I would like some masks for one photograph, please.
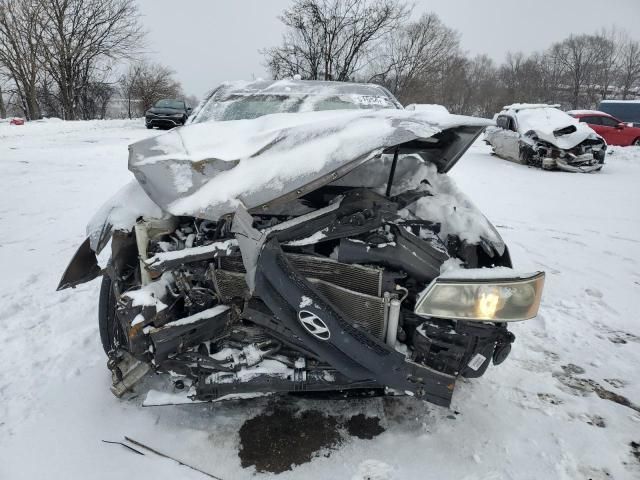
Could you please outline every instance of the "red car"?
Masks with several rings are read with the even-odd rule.
[[[566,113],[576,118],[581,122],[587,123],[595,132],[604,138],[608,145],[627,146],[633,145],[640,146],[640,128],[634,127],[632,123],[623,122],[616,118],[606,113],[600,111],[584,110],[574,110]]]

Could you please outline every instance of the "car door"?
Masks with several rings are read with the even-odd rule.
[[[586,123],[591,128],[598,134],[604,138],[609,144],[609,140],[605,137],[606,133],[603,128],[600,116],[594,115],[590,115],[588,116],[583,116],[578,119],[581,123]]]
[[[497,127],[494,127],[487,131],[487,139],[493,148],[495,154],[506,159],[518,162],[520,161],[519,148],[519,135],[516,130],[516,123],[514,118],[509,115],[499,115],[496,120]]]
[[[612,145],[625,146],[630,144],[632,140],[626,138],[628,132],[625,132],[626,126],[619,126],[622,122],[614,117],[608,116],[601,116],[600,119],[602,123],[602,130],[607,135],[601,135],[604,137],[608,144]]]

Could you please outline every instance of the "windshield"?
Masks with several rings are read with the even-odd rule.
[[[164,100],[159,100],[154,106],[157,108],[185,109],[185,105],[183,101],[168,99],[162,99]]]
[[[198,122],[211,120],[222,121],[253,119],[265,115],[277,113],[290,113],[328,110],[398,108],[389,98],[381,96],[348,94],[340,95],[304,94],[277,94],[256,93],[248,94],[225,95],[223,99],[213,95],[204,106],[198,116]]]

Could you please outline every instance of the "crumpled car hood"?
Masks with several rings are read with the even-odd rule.
[[[173,215],[185,215],[214,220],[234,211],[240,206],[249,209],[262,206],[288,195],[299,196],[342,177],[357,167],[393,148],[400,147],[403,152],[416,152],[435,165],[441,173],[448,171],[485,127],[494,123],[484,119],[433,112],[389,110],[365,110],[331,111],[268,115],[251,120],[198,123],[138,142],[130,146],[129,167],[148,196],[165,211]]]

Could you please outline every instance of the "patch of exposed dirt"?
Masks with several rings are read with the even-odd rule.
[[[587,424],[601,428],[605,428],[606,426],[606,422],[604,418],[598,415],[587,415]]]
[[[338,428],[338,417],[327,416],[316,410],[308,410],[297,415],[293,410],[280,408],[276,408],[272,413],[263,413],[245,422],[240,429],[240,447],[239,454],[243,468],[255,465],[257,472],[266,472],[279,473],[292,469],[292,466],[308,462],[321,451],[333,448],[340,442],[341,438]]]
[[[640,337],[627,332],[621,331],[612,331],[611,334],[613,334],[609,339],[612,343],[619,344],[626,344],[629,342],[640,343]]]
[[[319,455],[329,456],[331,451],[345,441],[344,433],[362,439],[372,439],[386,430],[381,426],[379,417],[368,417],[363,414],[355,415],[346,420],[337,416],[328,415],[317,410],[305,410],[298,412],[293,408],[277,406],[274,410],[262,413],[244,423],[239,431],[240,441],[239,455],[243,469],[254,465],[258,472],[281,473],[291,469],[296,465],[307,463]]]
[[[640,443],[633,441],[631,442],[630,443],[631,451],[633,455],[638,462],[640,462]]]
[[[605,383],[606,381],[607,383],[615,388],[622,388],[626,386],[627,382],[623,380],[614,378],[608,378],[610,379],[605,379]]]
[[[588,378],[579,378],[575,376],[584,373],[584,369],[575,365],[569,364],[562,367],[563,373],[556,372],[552,374],[561,384],[567,387],[568,392],[577,395],[586,396],[593,392],[602,399],[608,400],[618,404],[632,409],[640,413],[640,405],[635,404],[624,396],[609,390],[605,388],[597,382]],[[605,380],[612,385],[616,387],[616,384],[623,385],[623,381],[619,380],[615,381],[609,380]]]
[[[581,367],[577,365],[569,363],[569,364],[561,366],[561,367],[565,374],[570,375],[577,375],[584,374],[585,372],[584,368]]]
[[[352,416],[345,424],[346,429],[350,435],[362,439],[371,439],[379,435],[384,432],[384,428],[380,424],[380,419],[377,417],[367,417],[363,414],[357,414],[359,415]]]
[[[560,405],[564,403],[563,401],[556,396],[552,394],[544,393],[538,393],[537,395],[540,400],[546,403],[553,405]]]

